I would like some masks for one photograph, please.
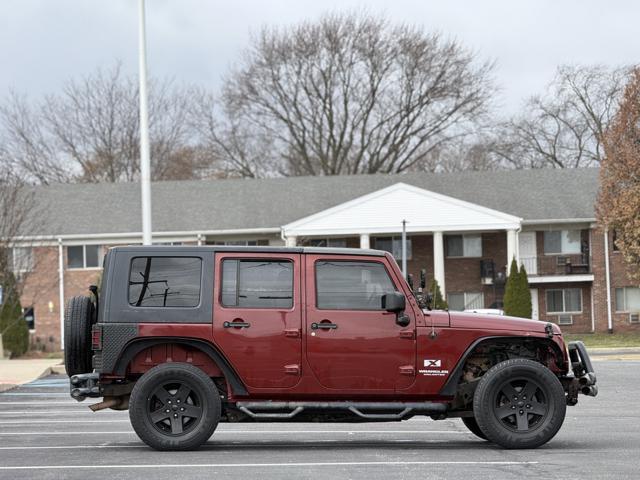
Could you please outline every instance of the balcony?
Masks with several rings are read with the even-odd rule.
[[[524,265],[531,283],[541,283],[544,281],[553,281],[554,277],[559,281],[589,281],[593,280],[593,274],[589,254],[581,254],[546,255],[530,257],[520,257],[521,264]]]

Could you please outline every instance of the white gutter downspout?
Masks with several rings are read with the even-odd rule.
[[[65,308],[64,303],[64,260],[62,239],[58,237],[58,252],[59,286],[59,311],[60,329],[60,333],[61,349],[64,350],[64,312]]]
[[[591,333],[595,333],[596,328],[595,323],[595,309],[594,288],[593,281],[590,288],[591,306]],[[590,248],[589,259],[589,265],[593,268],[593,257],[592,253],[593,247],[592,249],[593,243],[593,230],[589,228],[589,244]]]
[[[609,254],[608,233],[608,229],[605,229],[604,236],[605,260],[605,274],[607,294],[607,308],[608,328],[608,332],[613,333],[612,315],[611,300],[611,288],[610,273]]]

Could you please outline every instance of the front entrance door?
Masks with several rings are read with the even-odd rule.
[[[215,284],[213,325],[214,339],[243,381],[250,387],[263,388],[282,388],[293,387],[299,381],[301,373],[301,307],[300,254],[230,253],[217,252],[215,262]]]
[[[396,322],[397,314],[388,312],[381,308],[381,298],[385,293],[400,291],[399,280],[390,268],[387,257],[380,257],[380,261],[363,261],[362,257],[306,255],[307,312],[306,327],[307,358],[314,376],[325,387],[331,389],[382,392],[391,392],[409,387],[415,381],[415,319],[409,306],[404,313],[410,317],[409,326],[401,327]]]
[[[532,306],[532,319],[535,320],[539,320],[539,310],[538,289],[533,288],[535,289],[530,289]]]
[[[537,259],[536,236],[536,232],[520,232],[519,237],[519,255],[521,264],[524,265],[528,275],[537,275]]]

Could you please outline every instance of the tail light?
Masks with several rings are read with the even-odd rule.
[[[92,328],[91,342],[92,350],[97,351],[102,349],[102,325],[98,324],[94,324]]]

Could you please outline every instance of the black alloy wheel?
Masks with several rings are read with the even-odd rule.
[[[493,366],[480,380],[474,394],[473,406],[474,416],[480,431],[491,441],[506,448],[535,448],[546,443],[556,435],[564,420],[566,412],[566,399],[564,390],[557,376],[544,365],[528,359],[511,359]]]
[[[203,414],[202,400],[198,393],[198,389],[193,387],[188,381],[183,380],[182,382],[171,382],[162,384],[156,388],[147,401],[147,414],[151,423],[163,434],[181,435],[191,430],[201,421]]]
[[[508,429],[519,432],[529,432],[539,427],[550,410],[543,390],[535,381],[524,378],[507,380],[499,387],[495,396],[493,408],[494,414],[499,421]]]
[[[129,413],[132,426],[140,438],[148,445],[158,450],[190,450],[195,449],[208,440],[216,428],[221,416],[221,404],[220,395],[214,383],[202,370],[188,363],[166,363],[155,366],[143,375],[136,383],[131,393]]]

